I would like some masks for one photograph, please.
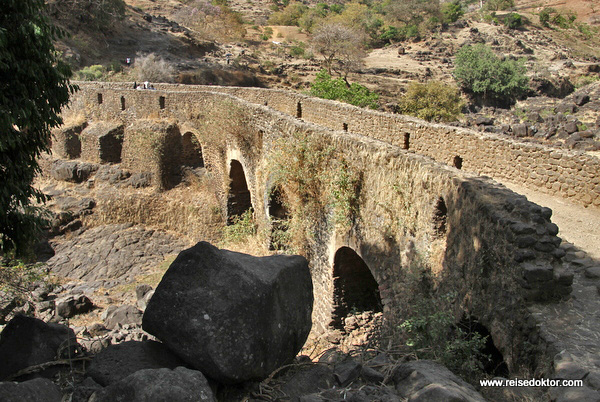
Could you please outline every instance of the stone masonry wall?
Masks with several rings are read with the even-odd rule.
[[[251,194],[256,219],[263,228],[268,227],[269,159],[278,139],[301,131],[314,140],[342,151],[349,168],[362,173],[359,211],[350,228],[343,231],[328,223],[328,211],[317,221],[324,223],[317,239],[311,246],[311,265],[315,296],[313,321],[317,332],[324,330],[330,321],[333,308],[333,255],[339,247],[346,246],[355,250],[368,265],[378,283],[386,315],[403,310],[404,290],[403,282],[411,266],[422,264],[430,270],[439,289],[457,291],[461,310],[478,318],[491,332],[495,342],[511,368],[522,362],[543,364],[545,344],[539,339],[528,348],[522,347],[535,327],[528,327],[527,303],[535,301],[554,301],[569,294],[572,275],[562,270],[557,227],[550,220],[551,211],[532,203],[491,180],[439,164],[431,159],[361,135],[330,130],[273,110],[267,107],[215,92],[136,91],[116,88],[111,84],[86,85],[73,98],[70,110],[65,110],[64,114],[84,112],[87,121],[114,121],[126,124],[123,163],[133,170],[148,168],[132,163],[152,149],[131,146],[143,127],[150,125],[184,126],[198,137],[211,170],[222,178],[224,191],[230,161],[235,158],[242,164]],[[435,230],[436,205],[441,197],[447,207],[445,232]],[[166,105],[177,105],[177,108],[161,108],[160,97],[164,97]],[[97,103],[99,90],[104,101]],[[168,164],[175,167],[177,160],[170,160]]]

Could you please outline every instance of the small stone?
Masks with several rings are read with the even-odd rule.
[[[533,226],[529,225],[520,222],[511,225],[510,228],[515,234],[523,235],[532,234],[536,232],[535,228]]]
[[[590,101],[590,97],[588,94],[584,93],[579,93],[581,94],[575,94],[574,97],[574,102],[577,106],[581,106],[589,102]]]
[[[334,376],[338,382],[340,386],[345,387],[357,378],[358,378],[361,373],[362,365],[353,359],[346,359],[346,360],[336,365],[334,371]]]

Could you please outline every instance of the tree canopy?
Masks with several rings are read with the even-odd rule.
[[[525,68],[523,60],[502,59],[495,55],[491,48],[483,44],[465,46],[456,54],[454,76],[459,85],[466,93],[470,93],[482,99],[484,103],[491,103],[503,106],[509,105],[528,91],[528,79],[525,74]]]
[[[0,92],[0,250],[21,252],[32,236],[32,230],[36,227],[37,217],[31,213],[33,200],[44,201],[46,197],[32,186],[32,181],[40,168],[37,159],[42,152],[50,150],[51,128],[62,124],[59,114],[62,106],[66,105],[70,95],[76,88],[69,83],[70,68],[61,61],[53,45],[53,40],[62,36],[62,31],[51,25],[44,11],[44,0],[0,0]]]

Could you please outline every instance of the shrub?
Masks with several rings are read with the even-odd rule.
[[[273,25],[298,26],[300,18],[308,11],[308,7],[301,3],[294,2],[285,7],[282,11],[278,11],[272,14],[268,22]]]
[[[84,81],[99,81],[103,78],[106,73],[105,67],[101,65],[94,65],[85,67],[75,73],[76,79]]]
[[[539,16],[540,23],[545,27],[549,27],[550,15],[550,9],[546,8],[544,8],[544,9],[540,11]]]
[[[26,264],[21,261],[15,260],[0,260],[0,324],[5,324],[7,318],[15,308],[22,306],[31,301],[31,292],[36,282],[46,282],[48,275],[42,264]]]
[[[523,21],[521,15],[517,13],[511,13],[505,17],[504,20],[504,24],[507,28],[511,29],[515,29],[519,28],[523,26]]]
[[[445,3],[442,7],[442,13],[444,17],[444,22],[455,22],[464,15],[464,10],[459,0],[455,0],[448,3]]]
[[[514,0],[488,0],[484,8],[489,11],[495,11],[506,10],[511,8],[515,6]]]
[[[357,106],[362,107],[369,107],[375,110],[378,106],[379,95],[371,91],[367,88],[359,84],[355,83],[349,85],[340,77],[334,80],[324,69],[317,74],[315,81],[311,85],[309,94],[324,99],[337,100]]]
[[[481,98],[484,103],[491,103],[503,106],[509,105],[528,91],[528,79],[525,75],[525,68],[522,60],[501,59],[494,54],[491,48],[482,44],[470,46],[463,46],[456,55],[454,76],[460,87],[466,92]]]
[[[249,209],[241,215],[232,217],[232,223],[224,228],[224,240],[233,243],[239,243],[244,241],[250,237],[256,234],[256,226],[254,222],[252,209]]]
[[[448,307],[454,295],[448,294],[439,298],[425,297],[416,302],[412,316],[404,321],[400,326],[407,336],[406,345],[410,347],[419,359],[430,359],[439,361],[452,371],[466,378],[481,377],[483,371],[481,362],[490,358],[482,353],[487,339],[476,332],[469,332],[456,325],[453,314]]]
[[[172,65],[155,54],[152,53],[145,56],[138,56],[135,62],[135,72],[138,81],[161,82],[172,82],[174,76],[175,70]]]
[[[414,82],[410,85],[404,97],[400,100],[399,109],[401,113],[412,115],[429,121],[444,122],[456,121],[464,104],[457,89],[440,82],[432,82],[424,84]]]

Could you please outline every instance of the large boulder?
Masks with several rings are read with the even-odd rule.
[[[59,388],[51,380],[42,378],[38,378],[20,383],[12,382],[0,382],[0,401],[11,402],[60,402],[62,398],[62,394]]]
[[[167,401],[172,402],[212,402],[216,400],[206,379],[201,372],[182,367],[178,367],[173,370],[165,368],[140,370],[105,388],[94,393],[88,402],[118,401],[139,402]]]
[[[279,255],[264,257],[257,257],[219,249],[206,242],[200,242],[191,248],[181,252],[165,274],[149,303],[143,317],[143,328],[161,340],[184,360],[210,377],[224,383],[234,383],[254,379],[262,379],[294,357],[303,345],[310,331],[313,300],[312,283],[307,261],[304,257]]]
[[[131,374],[143,369],[170,368],[174,368],[185,364],[161,343],[154,341],[145,341],[141,342],[129,341],[116,345],[110,346],[98,353],[91,362],[87,374],[90,376],[98,383],[105,386],[115,383]]]
[[[397,391],[402,397],[412,401],[451,401],[456,402],[463,401],[467,402],[484,401],[486,400],[476,391],[474,387],[459,378],[444,366],[435,362],[426,360],[414,361],[402,364],[395,369],[392,377]]]
[[[63,325],[52,323],[47,324],[40,320],[30,317],[18,315],[9,322],[0,335],[0,380],[4,379],[25,368],[47,362],[54,361],[59,354],[68,355],[68,344],[73,346],[77,343],[73,330]],[[53,374],[44,372],[42,374],[51,375]]]

